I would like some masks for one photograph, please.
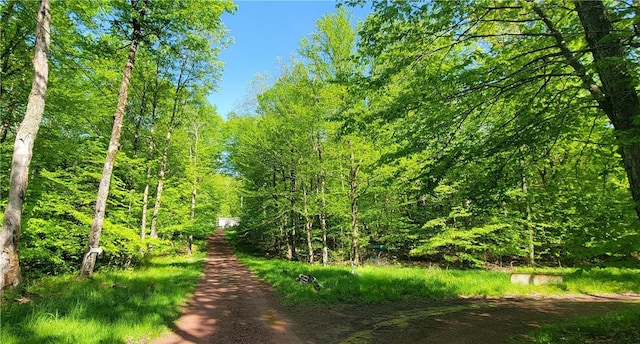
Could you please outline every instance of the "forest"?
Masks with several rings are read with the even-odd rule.
[[[222,116],[206,98],[215,88],[223,67],[218,55],[232,40],[220,17],[237,9],[231,1],[129,0],[97,1],[1,0],[0,9],[0,204],[4,211],[0,245],[0,286],[15,286],[23,279],[70,273],[89,277],[94,269],[135,267],[152,255],[190,252],[214,231],[217,217],[239,217],[238,245],[265,255],[312,263],[361,265],[372,259],[421,262],[454,268],[485,268],[509,266],[638,266],[640,262],[640,106],[637,93],[640,7],[632,1],[467,1],[375,2],[367,19],[355,24],[349,7],[365,5],[357,0],[342,2],[334,13],[318,18],[315,31],[301,39],[297,53],[271,82],[258,85],[249,108]]]
[[[90,276],[94,267],[83,259],[89,256],[100,267],[120,268],[137,265],[152,251],[156,254],[188,251],[193,243],[209,236],[218,215],[230,215],[233,200],[233,178],[216,172],[219,167],[218,158],[222,151],[222,118],[205,98],[216,86],[222,65],[216,56],[230,41],[220,17],[222,13],[235,11],[233,2],[183,1],[39,1],[8,0],[0,2],[2,51],[0,161],[2,169],[0,187],[4,217],[1,241],[4,285],[16,285],[20,279],[82,271]],[[24,128],[31,103],[30,86],[35,74],[32,61],[40,32],[50,33],[45,52],[45,66],[48,58],[48,83],[45,74],[46,107],[32,136],[37,134],[28,171],[28,180],[14,181],[15,159],[14,142],[25,141]],[[16,217],[15,193],[24,200],[24,206]],[[46,5],[49,15],[46,29],[43,23],[47,16],[38,16]]]
[[[241,243],[270,255],[325,264],[348,261],[357,266],[367,260],[420,261],[447,267],[638,265],[639,227],[638,163],[640,150],[637,86],[638,5],[621,2],[553,2],[436,1],[375,3],[367,19],[354,28],[345,7],[318,20],[316,31],[301,40],[297,55],[274,82],[258,94],[255,115],[237,114],[229,118],[225,158],[241,185]]]

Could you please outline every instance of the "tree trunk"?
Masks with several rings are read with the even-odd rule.
[[[125,65],[116,108],[111,136],[97,196],[95,212],[88,240],[88,247],[83,257],[82,264],[78,278],[91,277],[94,269],[97,258],[101,251],[99,247],[99,243],[106,207],[106,205],[113,168],[117,151],[119,147],[119,143],[123,122],[124,113],[128,98],[128,92],[132,70],[135,62],[136,51],[141,37],[141,22],[137,19],[132,19],[133,29],[132,37],[129,48],[128,57]],[[142,20],[144,14],[144,8],[137,8],[138,1],[132,1],[132,11],[138,11]]]
[[[290,181],[290,210],[289,208],[290,216],[290,224],[289,239],[291,247],[291,260],[297,260],[297,230],[296,232],[297,224],[297,214],[295,210],[296,204],[297,182],[295,172],[293,168],[291,168],[289,173]],[[291,153],[293,156],[293,148]]]
[[[159,90],[159,81],[160,65],[158,61],[156,68],[155,85],[152,102],[152,114],[148,148],[147,151],[147,169],[145,181],[145,186],[143,194],[143,200],[141,220],[141,230],[140,234],[141,240],[145,240],[146,236],[147,222],[147,218],[148,200],[152,168],[153,155],[155,148],[154,136],[157,114]]]
[[[328,266],[328,249],[327,234],[326,215],[325,210],[326,212],[325,180],[324,176],[321,176],[321,209],[319,215],[319,219],[322,235],[322,260],[323,266]]]
[[[165,173],[166,165],[165,161],[160,167],[160,171],[158,175],[158,181],[156,191],[156,199],[154,205],[154,209],[152,215],[150,231],[150,238],[154,239],[158,238],[157,225],[157,220],[161,204],[161,197],[163,190],[163,181]],[[163,156],[163,162],[165,159],[163,154]]]
[[[640,103],[636,90],[637,82],[631,72],[627,54],[620,39],[616,38],[611,19],[602,1],[588,0],[590,1],[576,1],[575,6],[585,32],[585,36],[593,57],[595,69],[602,84],[602,97],[597,99],[600,106],[613,124],[623,162],[629,181],[631,194],[635,203],[635,210],[640,219],[640,121],[639,117],[640,109]]]
[[[310,264],[314,262],[313,237],[312,233],[313,229],[313,218],[309,215],[307,198],[307,194],[306,187],[303,187],[303,203],[305,223],[305,227],[307,246],[309,258],[308,260]]]
[[[521,189],[523,193],[523,197],[525,212],[525,219],[524,229],[528,236],[529,259],[529,266],[533,267],[535,264],[535,247],[534,240],[535,234],[533,226],[531,226],[531,210],[530,199],[528,189],[528,184],[526,176],[526,170],[524,157],[521,155],[520,159],[521,175]]]
[[[285,258],[288,260],[293,260],[294,254],[294,250],[291,244],[290,236],[288,228],[288,218],[287,214],[283,214],[282,218],[282,223],[281,232],[283,236],[283,240],[285,241],[286,249],[285,254]]]
[[[21,231],[21,219],[23,204],[27,189],[30,163],[34,144],[42,118],[44,110],[48,79],[48,55],[50,44],[50,24],[51,18],[48,0],[40,0],[37,16],[36,43],[33,61],[34,77],[24,118],[17,132],[13,151],[9,190],[9,199],[4,215],[2,230],[0,234],[0,295],[6,286],[15,286],[19,284],[20,280],[19,253],[19,242]]]
[[[134,137],[132,145],[132,152],[134,155],[138,153],[139,149],[140,131],[142,124],[143,119],[146,112],[147,102],[147,81],[144,81],[142,94],[141,97],[141,102],[139,111],[139,115],[135,125]]]
[[[278,172],[274,166],[272,169],[272,191],[273,206],[270,208],[273,208],[272,215],[273,227],[279,229],[278,232],[274,233],[274,252],[279,255],[282,253],[281,249],[282,245],[281,243],[284,237],[284,230],[285,226],[283,223],[283,219],[279,219],[278,212],[279,214],[278,197],[278,182],[277,178]],[[267,214],[267,209],[263,209],[264,213]]]
[[[141,240],[145,240],[146,236],[147,218],[147,213],[148,199],[149,191],[150,185],[149,187],[149,182],[151,175],[151,166],[149,165],[147,169],[146,179],[147,181],[144,189],[143,196],[143,200],[141,220],[141,225],[140,236]]]
[[[328,249],[327,236],[326,213],[326,177],[323,162],[323,157],[322,152],[323,152],[320,135],[318,132],[315,139],[316,141],[316,148],[318,156],[318,160],[320,168],[319,181],[319,191],[321,204],[321,208],[319,214],[318,214],[321,232],[322,234],[322,260],[323,266],[328,266]]]
[[[198,123],[192,123],[192,132],[194,139],[193,149],[190,149],[190,153],[194,172],[193,171],[192,187],[191,198],[190,213],[191,211],[190,219],[192,222],[195,218],[195,213],[197,193],[198,179],[198,153],[199,137],[199,133],[201,125]]]
[[[351,207],[351,220],[352,218],[351,227],[351,258],[352,266],[358,266],[360,263],[359,240],[358,204],[358,175],[360,164],[356,164],[354,150],[350,140],[348,143],[350,154],[349,189],[349,196]]]
[[[158,180],[155,204],[151,222],[150,235],[151,238],[158,238],[157,225],[157,220],[161,204],[161,198],[163,190],[163,184],[168,162],[168,153],[171,142],[173,130],[175,130],[178,110],[178,106],[180,102],[180,95],[185,83],[184,79],[184,72],[185,74],[188,60],[185,58],[182,64],[174,96],[174,100],[171,118],[169,124],[165,140],[165,144],[161,160],[160,169],[158,175]]]
[[[193,149],[190,148],[190,156],[192,156],[192,161],[194,172],[193,171],[192,188],[191,196],[190,213],[190,220],[193,222],[195,219],[195,214],[197,194],[198,179],[198,175],[197,171],[198,167],[198,153],[199,135],[200,123],[193,123],[192,130],[193,128],[194,142]],[[192,249],[193,235],[189,233],[187,237],[188,242],[188,246],[187,248],[189,256],[192,254]]]

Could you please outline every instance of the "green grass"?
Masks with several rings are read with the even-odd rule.
[[[617,312],[600,317],[594,317],[571,322],[567,324],[555,325],[546,325],[531,334],[532,340],[531,342],[547,344],[560,343],[567,344],[600,343],[633,344],[640,343],[640,307],[637,305],[631,305]]]
[[[134,270],[97,272],[91,280],[77,281],[75,275],[40,278],[20,289],[5,293],[0,310],[0,344],[25,343],[144,343],[166,331],[179,314],[180,307],[192,291],[202,273],[203,253],[193,257],[170,257],[154,258],[147,266]],[[584,270],[569,269],[545,271],[564,274],[565,282],[559,285],[525,286],[511,284],[507,273],[473,270],[453,270],[370,266],[357,268],[353,275],[348,267],[325,267],[281,260],[270,260],[239,254],[243,263],[274,285],[287,303],[343,304],[456,298],[463,296],[488,297],[537,294],[542,295],[596,293],[640,293],[640,270],[611,268]],[[583,327],[553,328],[539,334],[540,343],[560,342],[555,335],[567,337],[567,333],[586,332],[583,326],[605,333],[613,329],[625,329],[627,322],[638,329],[640,313],[637,311],[612,315],[608,318],[574,325]],[[298,274],[313,274],[324,287],[318,291],[294,281]],[[628,331],[621,331],[620,338],[635,335]]]
[[[350,303],[376,303],[392,301],[426,300],[465,297],[491,297],[541,295],[640,293],[640,270],[612,268],[597,269],[524,269],[517,272],[532,272],[564,275],[564,283],[539,286],[528,286],[512,284],[508,273],[474,270],[448,270],[429,268],[376,267],[370,266],[356,268],[353,275],[349,267],[325,267],[281,260],[270,260],[239,254],[241,261],[258,275],[273,284],[277,292],[283,296],[285,303],[294,304],[304,303],[330,305]],[[624,311],[611,314],[605,317],[586,319],[573,323],[545,327],[531,335],[537,343],[640,343],[640,307],[636,303]],[[294,280],[300,274],[312,274],[324,287],[317,291],[309,285],[301,285]]]
[[[370,266],[356,268],[355,274],[351,274],[350,267],[309,265],[305,263],[259,258],[247,255],[238,254],[242,262],[260,277],[265,279],[274,286],[277,292],[281,294],[286,302],[292,304],[304,302],[323,304],[348,303],[372,303],[376,302],[442,299],[461,297],[495,297],[529,295],[595,294],[614,293],[640,293],[640,270],[611,268],[586,270],[567,269],[555,270],[546,269],[544,273],[559,273],[564,275],[564,283],[539,286],[528,286],[512,284],[508,273],[479,270],[449,270],[433,268],[380,267]],[[316,292],[311,285],[301,285],[294,280],[300,274],[312,274],[324,287]]]
[[[169,327],[179,314],[181,304],[193,290],[202,272],[203,253],[192,257],[164,257],[152,259],[149,265],[139,269],[114,272],[99,272],[94,274],[92,279],[77,281],[75,275],[42,278],[19,290],[6,292],[0,311],[0,342],[4,344],[52,343],[143,343],[160,334]]]

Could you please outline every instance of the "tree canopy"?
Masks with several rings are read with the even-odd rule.
[[[356,27],[350,20],[346,6],[318,20],[316,30],[300,42],[299,56],[268,90],[259,97],[259,115],[232,119],[236,129],[228,141],[230,162],[243,181],[246,202],[242,210],[246,242],[278,256],[310,260],[328,250],[336,261],[385,256],[463,266],[512,263],[552,265],[635,262],[639,238],[636,152],[638,148],[637,65],[634,5],[575,1],[543,3],[520,1],[507,4],[481,1],[397,2],[376,2],[370,15]]]
[[[356,24],[349,9],[362,1],[348,1],[317,20],[315,30],[301,39],[297,53],[270,82],[263,82],[252,102],[257,110],[221,116],[206,96],[216,89],[223,65],[217,55],[231,41],[220,15],[236,11],[232,1],[167,1],[125,0],[92,2],[51,0],[51,38],[46,106],[33,150],[21,220],[19,260],[26,277],[77,271],[84,255],[101,251],[95,265],[125,267],[143,262],[150,253],[189,252],[212,232],[216,216],[240,217],[239,244],[266,254],[311,262],[360,264],[369,259],[417,260],[461,268],[510,264],[551,265],[637,264],[640,244],[640,128],[638,94],[638,8],[634,3],[597,1],[511,2],[477,1],[375,2],[367,19]],[[9,189],[11,152],[29,101],[28,82],[35,76],[31,63],[36,41],[36,2],[0,0],[0,168],[0,204],[6,208]],[[103,217],[97,241],[86,243],[90,227],[99,212]],[[102,179],[108,182],[102,210],[95,204]],[[105,152],[113,153],[112,170],[105,178]],[[117,141],[110,133],[123,122]]]

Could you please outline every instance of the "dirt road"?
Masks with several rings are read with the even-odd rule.
[[[556,323],[583,316],[590,316],[607,313],[630,303],[640,307],[640,295],[588,296],[579,296],[556,298],[466,299],[430,302],[343,306],[333,308],[281,307],[268,284],[260,281],[239,262],[226,242],[223,233],[219,231],[209,241],[210,252],[204,275],[191,301],[183,310],[183,315],[172,328],[174,332],[153,342],[159,344],[198,343],[318,343],[383,343],[387,344],[430,343],[464,344],[479,343],[508,343],[511,339],[526,340],[526,334],[545,323]]]
[[[609,312],[630,303],[640,306],[640,296],[614,296],[605,298],[599,297],[572,297],[549,299],[495,299],[491,300],[465,299],[432,302],[410,303],[393,303],[377,305],[345,307],[331,310],[321,309],[290,309],[289,313],[292,319],[296,319],[294,329],[302,339],[302,343],[339,343],[343,344],[370,343],[391,343],[399,344],[422,343],[461,344],[499,343],[522,342],[528,339],[527,334],[544,324],[553,323],[560,323],[583,316],[592,316]]]
[[[190,302],[183,310],[183,314],[172,328],[172,333],[158,339],[153,343],[162,344],[195,343],[218,343],[223,344],[258,343],[273,344],[302,342],[291,330],[291,322],[278,308],[278,303],[268,285],[260,281],[237,260],[225,239],[222,231],[218,231],[209,241],[209,252],[204,273]]]

